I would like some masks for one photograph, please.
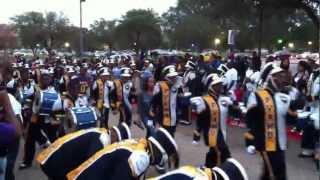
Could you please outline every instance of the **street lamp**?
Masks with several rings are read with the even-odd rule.
[[[70,43],[69,42],[65,42],[64,44],[65,48],[69,48],[70,47]]]
[[[215,38],[214,41],[215,49],[217,49],[217,46],[221,44],[221,40],[219,38]]]
[[[219,38],[215,38],[214,43],[216,46],[219,45],[220,45],[221,41]]]
[[[294,48],[294,43],[290,42],[292,43],[288,43],[288,47],[292,49]]]
[[[278,44],[282,44],[283,42],[283,40],[282,39],[278,39],[277,42]]]
[[[308,41],[308,45],[310,46],[314,43],[312,41]]]

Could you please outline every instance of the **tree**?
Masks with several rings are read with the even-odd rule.
[[[14,25],[19,35],[19,38],[21,42],[22,46],[29,48],[33,50],[34,54],[36,53],[35,51],[38,43],[44,42],[45,36],[44,38],[43,29],[45,22],[45,20],[42,13],[36,12],[27,12],[27,13],[13,17],[11,19],[14,23]]]
[[[116,33],[115,35],[117,39],[117,45],[119,48],[126,49],[130,48],[134,49],[138,52],[140,50],[144,50],[148,48],[155,48],[159,46],[161,42],[162,34],[161,35],[160,19],[156,13],[149,9],[150,10],[132,10],[127,12],[122,18],[119,22],[119,24],[116,28]]]
[[[108,44],[111,47],[114,42],[114,37],[116,26],[116,20],[108,21],[106,21],[106,20],[102,18],[99,20],[94,21],[94,23],[90,25],[90,30],[88,39],[94,43],[97,48],[98,49],[102,49],[104,46]]]
[[[4,49],[5,50],[9,48],[14,48],[17,44],[17,36],[13,28],[10,26],[6,24],[0,24],[0,49]]]
[[[58,14],[54,12],[49,12],[44,15],[44,14],[37,12],[26,12],[26,13],[12,17],[11,20],[12,20],[17,31],[19,35],[19,38],[23,46],[29,48],[33,50],[34,54],[36,54],[37,44],[38,44],[46,48],[50,52],[52,48],[59,48],[63,45],[68,34],[69,29],[68,24],[69,26],[69,19],[62,13]]]
[[[259,32],[259,16],[260,10],[263,10],[263,26],[262,30],[263,34],[263,39],[262,46],[269,49],[273,49],[277,48],[277,39],[281,38],[292,41],[297,41],[300,45],[302,40],[296,36],[312,32],[316,32],[319,37],[319,26],[318,20],[320,16],[316,15],[316,5],[319,0],[231,0],[178,0],[177,6],[169,9],[170,10],[162,15],[163,21],[163,26],[165,37],[168,37],[169,44],[180,44],[178,38],[188,42],[188,39],[201,39],[202,48],[206,48],[210,46],[209,42],[200,37],[192,37],[201,29],[206,28],[201,33],[207,33],[208,38],[217,37],[225,40],[227,37],[227,31],[230,29],[241,30],[236,39],[236,48],[243,50],[246,48],[253,48],[258,46]],[[312,21],[316,28],[309,29]],[[261,6],[256,6],[254,2],[259,2]],[[199,26],[199,21],[207,26]],[[315,33],[311,33],[313,37],[312,39],[316,39]],[[310,34],[305,36],[305,38],[310,39]],[[193,29],[190,33],[186,33],[189,29]],[[191,19],[200,19],[196,21],[191,21]],[[201,36],[206,36],[202,34]]]

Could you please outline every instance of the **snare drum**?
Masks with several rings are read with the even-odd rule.
[[[71,122],[73,127],[71,128],[78,130],[82,129],[86,129],[94,127],[96,127],[97,123],[97,115],[94,107],[81,107],[79,108],[71,108],[69,112],[69,117],[71,120]]]
[[[37,102],[39,106],[39,115],[49,116],[52,112],[53,111],[53,107],[55,103],[58,99],[59,97],[57,93],[41,92],[38,98]]]

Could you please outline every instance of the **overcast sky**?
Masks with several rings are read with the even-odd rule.
[[[87,0],[83,5],[83,22],[84,26],[88,27],[95,20],[102,18],[109,20],[116,18],[119,18],[126,13],[129,9],[145,9],[150,8],[154,9],[157,13],[161,14],[169,9],[170,6],[175,6],[177,1],[178,0]],[[72,24],[79,26],[79,0],[7,0],[1,5],[0,12],[0,23],[6,23],[10,22],[10,17],[24,12],[31,11],[37,11],[44,12],[53,11],[62,12],[68,16]]]

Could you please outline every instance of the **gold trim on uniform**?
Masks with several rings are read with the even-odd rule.
[[[98,79],[97,82],[98,94],[97,107],[100,111],[103,110],[104,96],[104,84],[102,80],[100,79]]]
[[[163,114],[163,125],[166,126],[171,126],[170,108],[170,89],[167,83],[163,81],[159,83],[162,94],[162,98]]]
[[[220,115],[220,110],[217,103],[212,96],[208,95],[206,96],[203,97],[203,98],[208,106],[209,107],[210,117],[210,127],[209,131],[208,138],[209,147],[216,147],[217,143],[217,139],[219,127]]]
[[[265,147],[266,151],[276,151],[276,112],[274,102],[271,95],[265,90],[258,90],[257,93],[260,98],[261,98],[264,109],[264,113],[265,133]]]

